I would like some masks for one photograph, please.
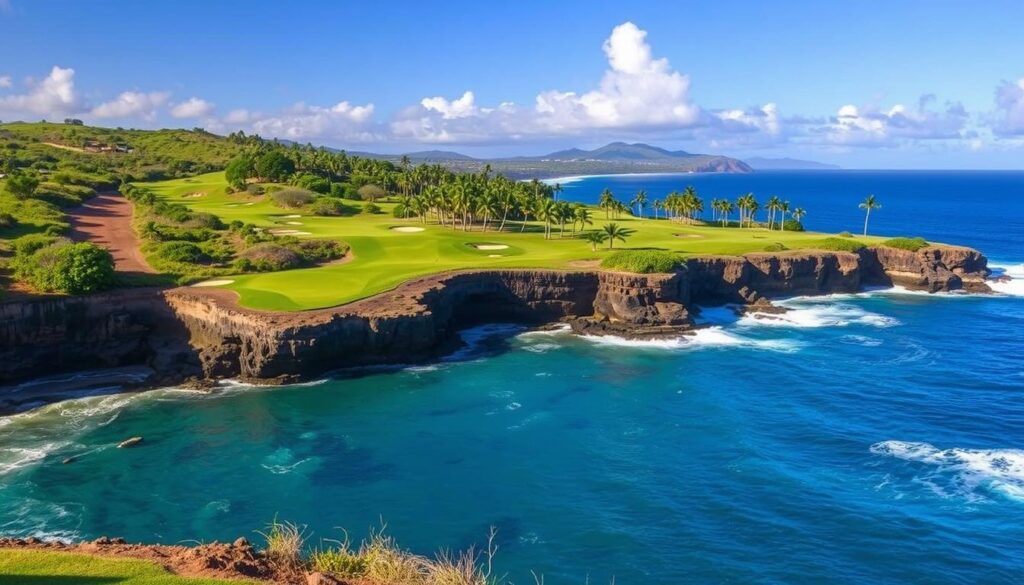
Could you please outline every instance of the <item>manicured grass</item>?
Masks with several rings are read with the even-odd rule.
[[[522,234],[519,223],[509,222],[504,232],[474,230],[469,232],[438,226],[433,219],[425,225],[414,219],[396,219],[391,216],[392,204],[380,203],[385,214],[342,217],[308,217],[305,212],[274,207],[268,196],[252,196],[244,193],[226,194],[223,173],[212,173],[191,178],[143,184],[168,201],[182,203],[198,211],[214,213],[226,221],[239,220],[266,228],[292,229],[310,233],[310,237],[330,237],[349,243],[355,258],[351,262],[301,270],[233,276],[229,287],[239,293],[242,305],[264,310],[300,310],[338,305],[385,291],[413,278],[449,270],[481,268],[573,268],[576,261],[601,260],[608,254],[607,247],[595,253],[583,240],[566,238],[543,239],[540,223],[532,222]],[[657,249],[686,255],[727,254],[731,255],[762,251],[771,244],[781,243],[791,250],[816,248],[828,235],[819,233],[768,231],[762,228],[730,228],[691,226],[671,221],[628,217],[606,220],[603,211],[593,208],[594,229],[612,220],[636,231],[625,244],[616,243],[615,249]],[[417,233],[401,233],[389,228],[397,226],[418,226],[426,229]],[[479,250],[473,243],[506,245],[507,249]],[[856,238],[855,242],[874,244],[881,238]],[[282,218],[294,214],[302,214],[302,218]]]
[[[220,585],[255,584],[259,582],[248,580],[226,580],[182,577],[171,574],[156,564],[144,560],[103,558],[87,555],[53,551],[0,549],[0,585],[103,585],[107,584],[126,585]]]

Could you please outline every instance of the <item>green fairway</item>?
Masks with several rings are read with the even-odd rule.
[[[229,580],[181,577],[169,573],[156,564],[144,560],[102,558],[89,555],[39,550],[11,550],[0,550],[0,585],[217,585],[253,584],[258,582],[249,580]]]
[[[397,219],[391,216],[393,204],[381,203],[384,213],[376,215],[359,214],[346,217],[316,217],[299,210],[291,211],[274,206],[267,195],[253,196],[245,193],[227,194],[224,173],[212,173],[190,178],[143,184],[165,201],[184,204],[197,211],[213,213],[225,221],[240,220],[265,229],[298,231],[298,237],[326,237],[348,242],[355,257],[351,261],[307,269],[233,276],[225,287],[237,291],[244,306],[270,310],[297,310],[334,306],[382,292],[418,276],[458,269],[501,268],[572,268],[581,266],[578,261],[599,260],[607,254],[607,245],[593,253],[589,244],[577,238],[559,237],[557,228],[550,240],[544,240],[540,222],[527,223],[526,233],[520,233],[521,223],[510,221],[502,232],[495,231],[496,223],[485,232],[478,225],[468,232],[440,226],[433,219],[424,225],[417,219]],[[606,220],[603,210],[592,208],[593,229],[613,221],[636,231],[625,244],[615,243],[615,249],[659,249],[687,255],[736,254],[763,251],[771,244],[781,243],[788,249],[813,249],[828,235],[819,233],[769,231],[763,228],[726,228],[688,225],[668,220],[643,219],[627,216]],[[403,233],[392,227],[422,227],[422,232]],[[477,249],[473,244],[486,244],[508,248]],[[868,244],[881,239],[857,237],[857,241]]]

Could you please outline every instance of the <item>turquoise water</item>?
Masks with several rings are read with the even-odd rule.
[[[345,372],[318,383],[270,389],[228,385],[214,395],[167,389],[142,394],[91,396],[0,419],[0,532],[86,538],[106,534],[147,541],[250,537],[274,515],[308,525],[319,536],[336,539],[341,525],[357,536],[384,519],[400,542],[420,553],[481,542],[492,524],[499,529],[498,569],[517,583],[531,583],[530,569],[546,575],[546,583],[570,583],[669,584],[690,582],[861,583],[1019,583],[1024,565],[1024,294],[1019,281],[1002,285],[1001,296],[925,295],[896,291],[784,301],[792,309],[779,320],[736,316],[725,308],[704,311],[705,328],[696,337],[646,344],[492,326],[466,331],[467,348],[439,363],[401,369]],[[900,194],[929,191],[925,186],[899,192],[884,172],[875,178],[884,213],[911,207],[925,237],[941,237],[943,225],[970,236],[944,239],[974,243],[1002,262],[1003,269],[1024,279],[1022,176],[995,173],[998,201],[973,220],[974,196],[965,203],[900,203]],[[827,230],[847,206],[839,193],[801,202]],[[140,448],[119,451],[113,445],[134,434],[147,439]],[[565,191],[583,198],[601,181],[590,178]],[[759,180],[784,181],[783,173],[747,176],[756,193]],[[841,175],[819,174],[822,194]],[[952,178],[920,175],[928,184],[947,184]],[[650,192],[664,179],[647,178]],[[793,173],[792,184],[811,179]]]

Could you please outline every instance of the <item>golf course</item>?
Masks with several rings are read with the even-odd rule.
[[[209,283],[238,292],[242,306],[265,310],[301,310],[335,306],[380,293],[414,278],[445,271],[468,269],[513,269],[528,268],[567,269],[594,267],[610,252],[607,242],[594,251],[589,243],[571,235],[567,226],[563,237],[555,229],[549,239],[545,239],[543,222],[509,222],[499,232],[494,225],[483,231],[479,225],[452,228],[431,220],[395,218],[392,213],[396,203],[379,201],[380,213],[325,217],[307,214],[301,209],[281,209],[266,195],[253,196],[245,192],[230,193],[223,173],[210,173],[194,177],[144,184],[163,202],[181,204],[197,212],[211,213],[226,222],[239,221],[274,234],[335,239],[350,245],[350,259],[317,267],[266,273],[233,275],[213,280]],[[761,227],[723,227],[626,215],[605,220],[605,210],[591,208],[591,221],[597,225],[613,222],[635,231],[625,242],[615,242],[612,249],[659,250],[686,256],[705,255],[735,255],[763,251],[770,246],[780,244],[787,249],[830,249],[829,234],[772,230]],[[882,238],[859,237],[855,240],[863,245],[880,242]]]

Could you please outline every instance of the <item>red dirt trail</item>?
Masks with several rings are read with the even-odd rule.
[[[109,250],[114,257],[116,270],[123,272],[152,273],[157,272],[148,265],[141,251],[138,239],[131,225],[133,212],[133,207],[127,199],[116,193],[105,193],[96,196],[69,212],[73,240],[93,242]]]

